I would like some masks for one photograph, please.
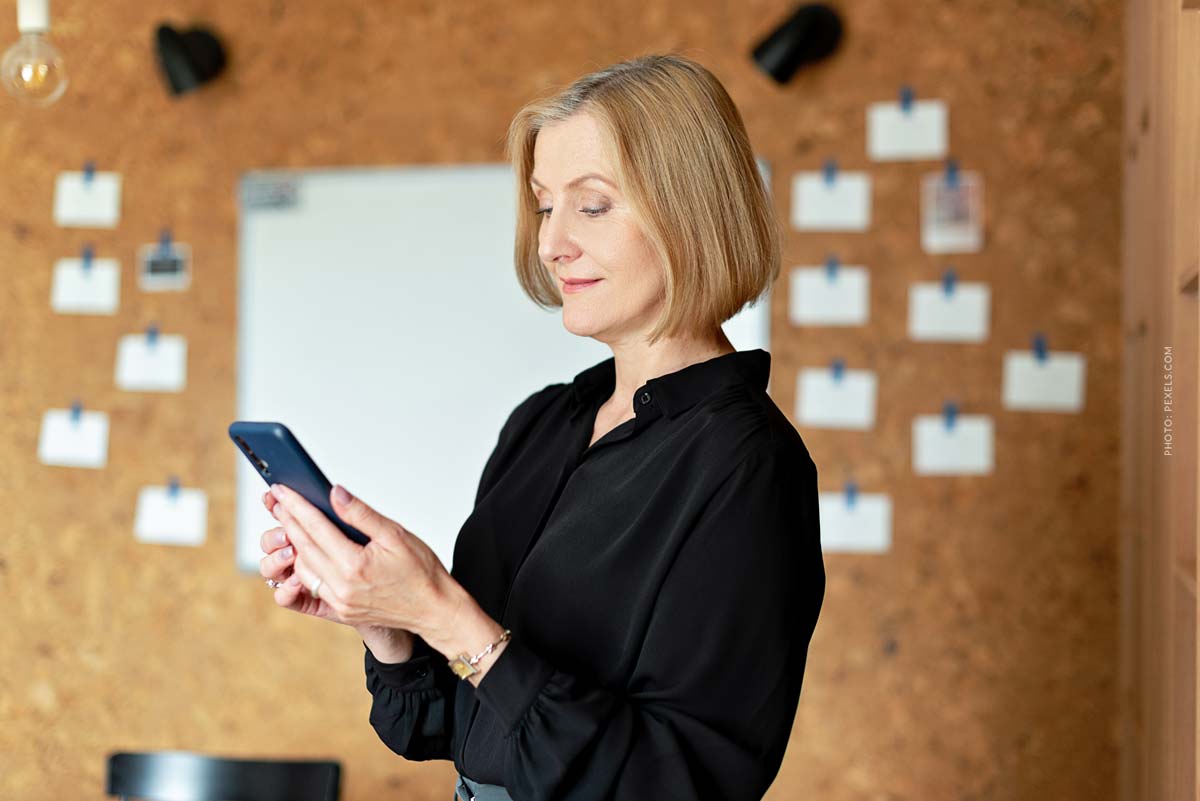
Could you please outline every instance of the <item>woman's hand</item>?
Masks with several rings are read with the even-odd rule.
[[[336,623],[345,624],[328,603],[320,598],[313,598],[298,580],[289,582],[293,575],[295,551],[284,527],[280,526],[267,531],[261,536],[260,546],[265,555],[260,562],[260,573],[266,578],[279,584],[275,590],[275,602],[281,607]],[[414,638],[409,631],[373,625],[354,626],[377,659],[388,663],[406,661],[411,656]],[[263,496],[262,500],[268,512],[275,516],[278,502],[269,490]]]
[[[349,540],[323,513],[290,488],[274,485],[265,501],[283,530],[272,529],[263,535],[263,575],[285,583],[276,590],[276,602],[284,607],[367,630],[402,629],[406,632],[440,631],[455,614],[462,595],[449,590],[457,585],[433,552],[423,541],[396,522],[380,514],[338,485],[330,492],[333,509],[340,518],[370,537],[366,547]]]
[[[295,549],[288,538],[284,527],[278,526],[263,533],[260,545],[266,555],[260,561],[260,573],[267,579],[278,583],[275,592],[275,601],[280,606],[301,613],[338,623],[343,623],[330,606],[319,598],[314,598],[297,583],[288,581],[293,575],[293,564],[295,560]],[[275,505],[273,496],[268,492],[263,498],[269,510]]]

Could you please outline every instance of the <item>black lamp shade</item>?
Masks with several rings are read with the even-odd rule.
[[[164,23],[156,30],[156,46],[159,62],[171,91],[176,96],[193,90],[216,77],[225,68],[226,58],[220,40],[211,32],[198,26],[179,32]]]
[[[841,40],[843,29],[841,18],[835,10],[825,4],[813,3],[801,6],[794,14],[754,48],[753,57],[758,66],[780,84],[786,83],[801,65],[821,61],[834,52]]]

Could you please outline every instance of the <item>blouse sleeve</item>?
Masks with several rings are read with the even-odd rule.
[[[439,655],[417,635],[412,656],[407,662],[391,664],[378,661],[369,649],[365,648],[364,661],[367,688],[373,698],[368,720],[382,741],[394,752],[410,760],[453,759],[454,706],[456,686],[448,680],[457,681]]]
[[[444,657],[417,635],[412,656],[405,662],[392,664],[379,662],[365,645],[364,662],[366,686],[373,698],[368,720],[382,741],[394,752],[412,761],[454,758],[454,707],[459,679],[450,670]],[[505,422],[482,473],[475,498],[476,505],[495,481],[516,436],[534,413],[538,398],[546,394],[548,387],[530,395],[516,407]]]
[[[516,632],[479,684],[476,695],[506,724],[504,782],[511,795],[524,801],[634,800],[659,797],[690,801],[760,799],[777,774],[794,723],[809,643],[824,595],[825,574],[820,546],[816,468],[808,457],[777,449],[753,453],[737,465],[712,497],[676,557],[657,598],[631,680],[626,688],[611,688],[562,669],[545,659]]]

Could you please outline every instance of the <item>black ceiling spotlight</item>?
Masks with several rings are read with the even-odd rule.
[[[226,62],[225,52],[219,39],[209,30],[199,27],[178,31],[166,24],[161,24],[157,29],[155,39],[159,63],[172,94],[177,96],[193,90],[216,77],[224,69]]]
[[[805,64],[818,62],[834,52],[841,40],[843,25],[839,15],[832,7],[819,3],[801,5],[793,15],[756,46],[753,52],[753,59],[758,66],[780,84],[786,84],[798,68]]]

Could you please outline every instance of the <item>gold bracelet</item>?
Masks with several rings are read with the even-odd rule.
[[[500,644],[510,639],[511,631],[506,628],[498,639],[472,658],[463,653],[448,662],[450,669],[461,679],[465,679],[469,676],[480,672],[476,666],[480,660]]]

